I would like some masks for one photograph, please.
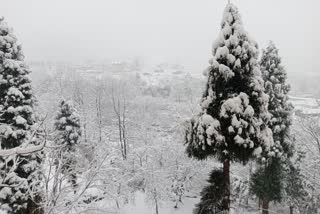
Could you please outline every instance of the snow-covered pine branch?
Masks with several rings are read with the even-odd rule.
[[[21,147],[11,149],[1,150],[0,151],[0,157],[4,157],[8,156],[15,155],[27,156],[33,153],[41,151],[45,146],[45,142],[44,142],[39,145],[35,146],[31,146],[26,148],[19,148]]]

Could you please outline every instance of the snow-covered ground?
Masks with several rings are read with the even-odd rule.
[[[155,213],[155,206],[153,205],[148,205],[145,201],[145,195],[140,192],[136,194],[135,203],[128,206],[123,209],[122,212],[124,214],[151,214]],[[174,204],[172,203],[161,204],[159,210],[159,214],[192,214],[192,211],[194,207],[195,203],[197,203],[199,199],[190,198],[186,198],[180,208],[174,209]]]
[[[156,213],[154,205],[150,205],[146,203],[145,196],[142,192],[137,192],[135,197],[135,201],[134,205],[133,203],[127,206],[123,209],[121,210],[121,214],[154,214]],[[185,198],[183,202],[183,204],[179,204],[179,208],[174,208],[174,204],[172,203],[161,204],[159,208],[159,214],[192,214],[192,212],[195,206],[195,204],[199,202],[199,198]],[[240,210],[232,211],[231,209],[230,214],[257,214],[260,212],[258,211],[252,211]]]

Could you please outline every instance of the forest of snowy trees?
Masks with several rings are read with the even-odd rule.
[[[320,115],[297,114],[290,100],[291,87],[288,82],[286,67],[281,59],[281,52],[273,41],[262,49],[246,30],[238,8],[229,2],[224,10],[219,31],[213,44],[208,68],[196,75],[162,81],[158,87],[148,88],[139,75],[133,72],[116,77],[112,73],[96,79],[86,78],[73,70],[55,71],[50,74],[38,72],[33,73],[26,63],[22,49],[12,29],[2,17],[0,21],[0,213],[17,214],[117,213],[122,214],[148,213],[163,214],[180,214],[257,213],[320,214]],[[140,196],[150,211],[134,211]],[[143,67],[136,62],[132,69],[138,72]]]

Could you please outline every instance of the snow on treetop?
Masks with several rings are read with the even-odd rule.
[[[21,50],[21,46],[17,44],[17,39],[13,33],[13,31],[3,19],[0,19],[0,57],[4,57],[8,59],[13,59],[21,61],[25,58],[24,57]],[[4,52],[2,51],[7,50]]]
[[[250,38],[248,34],[244,29],[242,25],[242,20],[237,7],[232,4],[228,4],[224,11],[223,18],[221,24],[221,32],[219,35],[218,39],[214,42],[213,47],[213,55],[218,59],[222,54],[231,53],[231,49],[235,49],[232,54],[237,55],[246,54],[244,53],[250,52],[254,57],[258,57],[258,52],[257,43]],[[244,40],[242,47],[238,45],[240,40]]]
[[[1,34],[3,30],[4,31],[7,32],[9,29],[9,27],[5,21],[4,23],[4,17],[1,17],[0,20],[0,30]]]
[[[227,4],[226,8],[225,8],[221,25],[224,26],[226,24],[228,24],[230,27],[234,23],[242,25],[242,21],[241,16],[239,12],[237,7],[234,4],[230,3],[231,4]]]

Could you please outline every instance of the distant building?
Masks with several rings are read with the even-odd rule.
[[[114,73],[124,72],[127,71],[127,64],[125,62],[119,61],[115,61],[111,63],[110,71]]]
[[[77,74],[78,72],[79,74],[82,78],[89,79],[102,79],[102,78],[104,74],[105,73],[101,70],[98,70],[88,69],[86,70],[77,70]]]
[[[314,98],[308,97],[299,97],[289,96],[290,101],[294,106],[294,115],[301,117],[309,116],[313,117],[317,117],[320,116],[320,101]]]

